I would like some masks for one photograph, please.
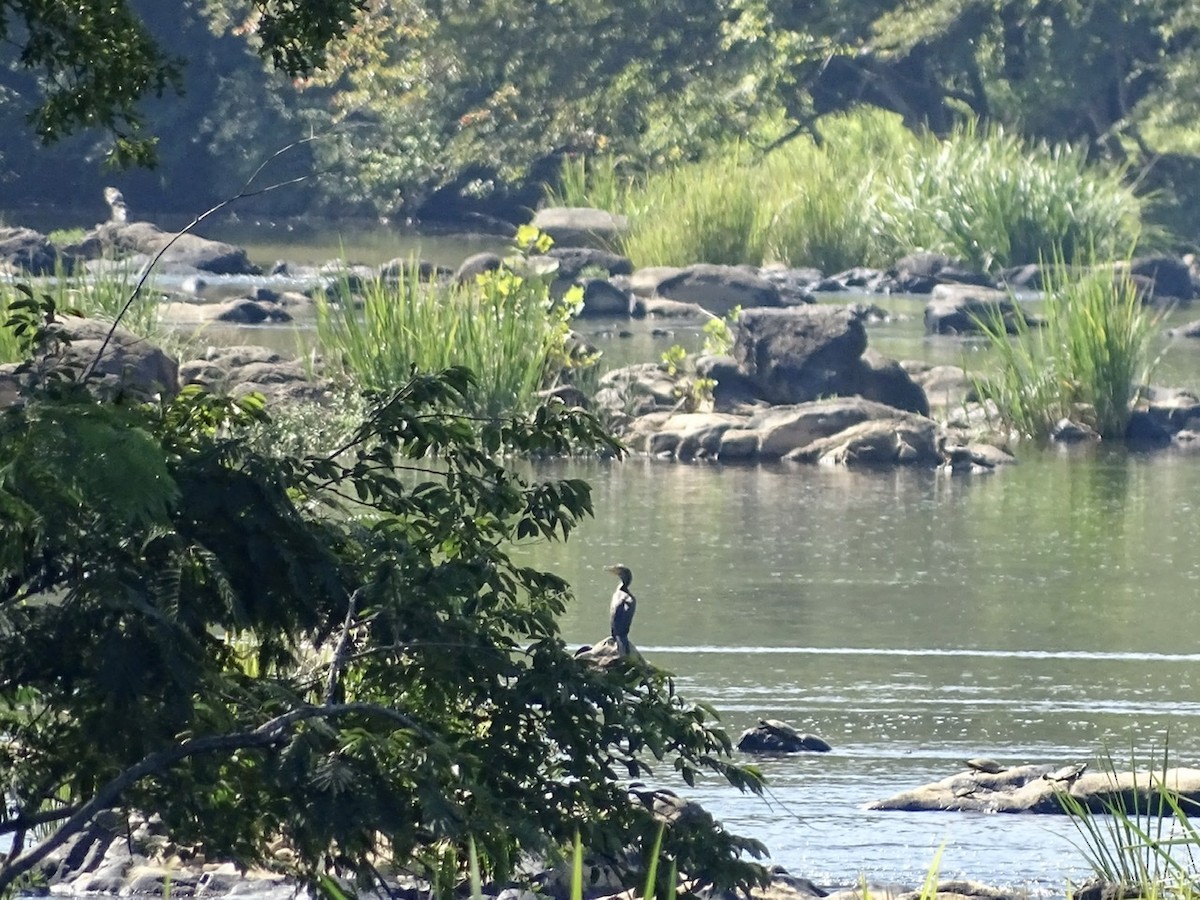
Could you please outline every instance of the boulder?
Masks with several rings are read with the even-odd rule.
[[[260,392],[273,402],[319,401],[327,395],[330,386],[321,379],[314,379],[302,361],[286,357],[269,348],[252,345],[208,347],[202,356],[185,362],[180,367],[179,373],[181,382],[200,384],[212,390],[239,396],[252,392]]]
[[[847,375],[847,383],[841,392],[853,394],[882,403],[891,407],[916,413],[926,417],[930,412],[930,405],[925,392],[912,378],[899,362],[883,356],[869,346],[858,362],[858,366],[851,368]]]
[[[221,275],[259,275],[262,271],[250,262],[245,249],[223,242],[210,240],[191,233],[178,234],[165,232],[149,222],[110,222],[98,226],[73,248],[78,256],[89,258],[107,256],[124,257],[138,254],[153,257],[166,248],[158,266],[164,269],[196,270]]]
[[[922,251],[905,256],[896,262],[891,272],[892,290],[898,293],[929,293],[936,285],[949,283],[982,286],[992,286],[992,280],[988,275],[972,268],[969,264],[955,260],[943,254]]]
[[[860,316],[846,307],[816,305],[783,309],[745,309],[733,326],[734,342],[732,354],[743,374],[753,380],[761,398],[772,404],[793,404],[842,393],[853,393],[853,383],[861,373],[860,359],[867,346],[867,335]]]
[[[606,278],[588,278],[581,282],[583,293],[583,305],[579,315],[583,317],[627,317],[631,315],[634,306],[632,294],[619,288]]]
[[[665,421],[656,432],[647,436],[644,442],[630,443],[637,449],[643,450],[652,456],[671,457],[681,460],[716,458],[719,454],[723,434],[728,429],[741,427],[746,422],[743,417],[719,413],[676,413]]]
[[[59,253],[47,237],[29,228],[0,226],[0,271],[9,270],[15,274],[25,274],[37,276],[54,274],[60,263]]]
[[[832,748],[826,741],[817,736],[801,732],[786,723],[768,719],[760,719],[757,725],[742,732],[736,744],[738,750],[745,753],[764,754],[777,754],[801,752],[829,752]]]
[[[673,409],[680,401],[676,393],[677,382],[657,363],[643,363],[612,370],[601,377],[595,397],[596,405],[618,421],[632,417],[640,417],[655,411]]]
[[[736,307],[749,308],[782,306],[779,288],[753,271],[740,267],[717,265],[704,263],[686,267],[659,282],[656,289],[657,297],[697,304],[713,315],[723,317]]]
[[[901,364],[914,382],[921,387],[931,407],[945,412],[951,409],[963,406],[974,394],[974,386],[970,377],[962,367],[950,365],[934,365],[919,361],[905,360]]]
[[[253,325],[268,323],[273,324],[292,322],[292,316],[277,303],[263,302],[247,298],[241,298],[228,301],[218,306],[214,317],[216,321],[236,324]]]
[[[124,395],[149,400],[162,396],[172,396],[179,391],[177,363],[160,348],[120,326],[114,329],[111,323],[87,318],[60,315],[50,327],[46,343],[33,361],[22,365],[6,367],[6,372],[0,379],[0,396],[10,403],[16,401],[20,388],[32,379],[42,377],[54,370],[70,369],[79,375],[91,369],[90,386],[100,396],[108,398]]]
[[[558,262],[558,278],[573,281],[586,276],[589,271],[595,274],[630,276],[634,270],[630,258],[603,249],[586,247],[552,247],[546,254]]]
[[[406,280],[414,276],[421,281],[432,281],[452,274],[450,270],[436,265],[426,260],[412,257],[398,257],[381,264],[379,271],[380,277],[387,281],[397,281]]]
[[[1170,329],[1167,334],[1172,337],[1200,338],[1200,318],[1177,328]]]
[[[499,254],[492,252],[481,252],[467,257],[453,273],[452,280],[456,285],[460,285],[473,283],[479,275],[498,270],[503,264],[503,259]]]
[[[626,217],[598,209],[586,207],[548,207],[536,211],[532,222],[533,226],[549,235],[558,247],[596,247],[605,248],[613,246],[628,229],[628,221]]]
[[[646,267],[635,270],[628,278],[628,287],[635,294],[642,297],[650,297],[657,296],[658,286],[663,282],[681,273],[683,269],[679,267],[657,266],[659,267]]]
[[[820,439],[805,447],[795,449],[784,456],[785,460],[831,465],[844,465],[888,466],[901,465],[935,467],[942,463],[938,425],[931,420],[893,409],[893,415],[886,418],[868,420],[830,437]]]
[[[1063,814],[1062,794],[1067,794],[1094,813],[1106,812],[1105,803],[1116,803],[1126,810],[1149,809],[1158,802],[1159,785],[1166,785],[1186,805],[1200,802],[1200,769],[1182,768],[1136,773],[1107,771],[1087,773],[1085,763],[1060,767],[1049,765],[1028,765],[1009,768],[993,775],[971,769],[867,805],[870,810],[927,811],[965,811],[995,813]]]
[[[1195,295],[1191,272],[1187,263],[1181,258],[1166,256],[1135,257],[1130,263],[1128,270],[1131,275],[1149,279],[1149,293],[1155,298],[1168,298],[1186,301],[1193,299]]]
[[[1026,312],[1008,293],[996,289],[963,285],[941,284],[934,288],[924,312],[925,329],[928,334],[981,334],[980,322],[989,323],[998,316],[1009,334],[1015,333],[1022,325],[1030,327],[1040,324],[1040,320]]]
[[[750,417],[745,427],[758,436],[758,456],[762,459],[779,459],[798,449],[803,449],[818,441],[831,437],[872,419],[887,419],[896,411],[878,403],[854,397],[833,397],[801,404],[771,407]]]

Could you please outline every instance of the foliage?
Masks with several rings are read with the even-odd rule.
[[[416,260],[393,283],[379,276],[361,288],[362,310],[357,309],[350,280],[344,279],[336,289],[336,303],[328,296],[318,296],[317,313],[318,334],[324,357],[335,360],[362,388],[381,390],[405,380],[414,365],[425,371],[464,365],[478,375],[476,393],[469,398],[471,412],[487,415],[531,410],[538,391],[551,386],[573,366],[590,364],[592,360],[572,356],[568,347],[569,323],[582,301],[581,291],[574,287],[557,299],[550,292],[556,269],[541,255],[550,245],[549,238],[528,227],[519,231],[517,253],[501,268],[480,275],[472,282],[456,286],[421,280]]]
[[[17,67],[33,75],[32,84],[20,84],[24,94],[40,94],[30,115],[35,131],[45,144],[86,128],[99,128],[113,137],[108,160],[118,164],[152,164],[155,160],[155,139],[145,131],[145,117],[138,105],[142,98],[182,92],[184,59],[164,52],[145,20],[149,17],[129,0],[84,0],[71,4],[44,3],[33,0],[9,0],[0,19],[0,40],[15,50]],[[366,0],[249,0],[235,4],[242,15],[241,28],[254,36],[260,52],[288,75],[307,74],[324,62],[326,47],[341,36],[366,5]]]
[[[1118,791],[1101,799],[1099,809],[1093,810],[1067,791],[1058,791],[1057,797],[1065,813],[1070,816],[1079,836],[1078,846],[1097,877],[1113,884],[1141,891],[1140,896],[1193,895],[1200,847],[1200,835],[1188,812],[1195,812],[1195,803],[1183,797],[1168,785],[1168,751],[1164,748],[1161,761],[1140,782],[1136,764],[1131,767],[1133,778],[1130,792]],[[1102,769],[1113,783],[1117,783],[1117,768],[1111,756],[1104,756]],[[1144,801],[1137,798],[1144,792]]]
[[[1001,419],[1023,436],[1045,441],[1058,421],[1065,418],[1091,426],[1105,439],[1123,439],[1135,400],[1150,374],[1149,343],[1158,323],[1155,315],[1144,307],[1136,284],[1123,272],[1102,265],[1072,271],[1059,257],[1054,265],[1046,267],[1044,326],[1028,326],[1022,317],[1015,317],[1018,331],[1010,340],[999,314],[980,322],[989,344],[999,357],[999,374],[973,378],[979,399],[996,403]]]
[[[553,206],[578,207],[590,207],[611,211],[626,208],[631,179],[623,175],[617,160],[610,154],[592,155],[580,154],[575,156],[564,156],[555,185],[546,186],[547,202]]]
[[[970,124],[944,138],[918,137],[904,129],[896,116],[862,112],[826,120],[821,143],[807,137],[796,138],[757,162],[741,146],[721,157],[658,174],[625,191],[625,210],[631,217],[631,230],[623,249],[640,264],[683,265],[698,261],[756,264],[771,260],[836,272],[855,265],[887,266],[916,248],[942,252],[987,270],[1034,261],[1058,247],[1068,260],[1124,252],[1139,235],[1142,204],[1113,168],[1089,163],[1073,148],[1031,145],[996,128],[981,130]]]
[[[117,273],[97,277],[68,275],[60,268],[57,274],[40,285],[42,302],[50,302],[56,310],[112,321],[121,313],[134,290],[135,277],[128,273]],[[148,337],[162,335],[158,322],[157,303],[151,288],[142,291],[122,317],[122,324],[135,334]],[[20,283],[0,283],[0,323],[8,319],[14,300],[32,295],[28,286]],[[17,362],[24,358],[26,350],[14,341],[11,330],[0,328],[0,362]]]
[[[682,346],[675,344],[661,354],[661,364],[669,376],[676,380],[674,394],[688,411],[699,411],[711,409],[714,399],[713,392],[717,384],[715,379],[701,375],[696,370],[696,359],[688,354]],[[707,356],[727,355],[732,349],[734,339],[729,325],[736,321],[741,311],[741,306],[735,306],[725,318],[713,317],[708,320],[703,329],[705,336],[702,352]]]
[[[1067,146],[1031,145],[997,126],[981,130],[972,122],[956,128],[945,141],[926,136],[881,170],[878,206],[889,245],[900,253],[916,248],[942,252],[989,272],[1000,266],[1034,262],[1055,247],[1067,262],[1116,258],[1139,237],[1141,203],[1123,182],[1120,171],[1087,162],[1084,151]]]
[[[729,152],[706,162],[674,167],[652,175],[627,196],[627,209],[631,216],[630,229],[622,243],[623,251],[640,265],[686,265],[699,262],[730,265],[761,261],[765,251],[759,184],[745,158],[749,154],[736,146]]]
[[[0,894],[106,808],[160,811],[174,840],[243,865],[281,865],[270,850],[280,838],[295,852],[293,873],[315,888],[341,877],[363,885],[396,870],[465,878],[472,844],[486,876],[505,878],[518,854],[566,846],[577,832],[587,847],[636,879],[625,847],[649,849],[660,827],[647,804],[628,791],[624,780],[654,774],[661,762],[690,782],[707,771],[743,788],[758,789],[756,771],[730,764],[730,739],[712,724],[712,711],[680,698],[669,675],[649,666],[600,671],[575,658],[563,644],[556,621],[570,597],[562,579],[514,563],[505,552],[517,539],[565,537],[592,508],[588,486],[580,481],[529,482],[495,461],[499,451],[545,454],[614,446],[589,416],[559,407],[543,407],[534,418],[478,421],[456,415],[473,389],[470,373],[455,369],[413,376],[393,392],[376,395],[364,423],[342,445],[324,456],[263,454],[252,431],[266,416],[259,399],[219,399],[192,388],[157,406],[98,402],[69,371],[0,414],[0,632],[0,769],[0,834],[24,848],[0,861]],[[763,871],[738,856],[762,849],[719,828],[689,822],[668,827],[662,850],[684,870],[722,888],[756,883]]]

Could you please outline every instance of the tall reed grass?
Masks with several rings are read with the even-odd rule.
[[[554,271],[537,269],[533,260],[518,256],[508,267],[479,276],[472,284],[452,285],[421,281],[415,262],[395,281],[376,278],[359,287],[344,280],[317,298],[317,334],[323,357],[364,389],[386,390],[409,379],[412,368],[435,372],[453,366],[465,366],[475,374],[477,383],[470,413],[487,416],[529,411],[536,405],[536,392],[551,385],[572,363],[566,350],[569,322],[581,302],[577,289],[557,300],[549,293]]]
[[[1076,844],[1097,878],[1132,890],[1127,896],[1155,897],[1168,895],[1194,897],[1198,887],[1196,880],[1200,870],[1200,831],[1190,818],[1198,807],[1168,784],[1169,754],[1165,749],[1162,757],[1140,783],[1136,762],[1131,767],[1133,772],[1132,797],[1119,790],[1102,801],[1100,815],[1065,790],[1057,795],[1064,812],[1070,816],[1078,836]],[[1110,756],[1102,759],[1102,768],[1114,785],[1118,782],[1117,769]]]
[[[761,199],[760,181],[749,164],[750,153],[741,148],[735,149],[708,162],[685,165],[652,175],[626,194],[624,211],[630,218],[630,229],[622,243],[622,250],[640,265],[683,265],[702,262],[731,265],[762,260],[766,253],[765,212]]]
[[[1010,338],[998,314],[980,323],[989,344],[999,359],[998,373],[973,377],[979,399],[994,402],[1002,420],[1024,437],[1046,441],[1058,421],[1065,418],[1091,426],[1103,439],[1123,439],[1137,397],[1155,365],[1149,353],[1159,317],[1145,307],[1134,283],[1118,269],[1105,265],[1071,268],[1059,255],[1054,265],[1046,267],[1044,327],[1028,326],[1017,316],[1017,333]]]
[[[557,200],[573,205],[598,205],[630,216],[631,227],[621,249],[640,265],[682,265],[700,261],[731,264],[779,261],[794,266],[814,266],[830,273],[855,265],[886,266],[915,249],[942,252],[987,270],[1034,261],[1057,250],[1071,263],[1093,254],[1123,254],[1138,239],[1144,203],[1125,182],[1121,170],[1089,163],[1082,151],[1069,147],[1031,144],[999,128],[961,127],[944,139],[911,133],[895,116],[877,111],[859,111],[822,120],[820,140],[801,135],[765,156],[742,145],[719,152],[706,161],[677,167],[631,182],[616,183],[614,163],[597,159],[564,168]]]
[[[986,271],[1007,265],[1032,262],[1056,249],[1070,263],[1094,257],[1110,259],[1127,250],[1138,236],[1142,203],[1124,183],[1122,171],[1089,163],[1082,148],[1029,143],[997,127],[982,129],[967,123],[943,141],[926,135],[883,168],[879,194],[879,210],[887,244],[900,253],[916,248],[946,253]]]

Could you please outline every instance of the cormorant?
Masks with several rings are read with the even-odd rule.
[[[636,608],[636,599],[629,590],[632,579],[632,574],[629,568],[623,565],[614,565],[607,568],[607,571],[618,576],[620,582],[612,597],[610,608],[610,624],[611,634],[623,654],[630,653],[629,636],[630,628]]]

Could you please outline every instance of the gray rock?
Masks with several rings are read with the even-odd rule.
[[[1003,322],[1007,333],[1016,333],[1020,322],[1031,327],[1038,325],[1040,320],[1028,313],[1006,292],[990,288],[961,285],[940,284],[933,289],[931,298],[924,311],[925,331],[930,334],[976,334],[981,332],[980,322],[991,322],[997,315]]]
[[[626,217],[603,210],[586,207],[549,207],[537,211],[532,222],[533,226],[549,235],[558,247],[611,247],[628,229],[628,221]]]
[[[950,283],[991,287],[992,281],[990,277],[962,262],[941,254],[926,252],[919,252],[905,256],[895,263],[892,274],[893,290],[900,293],[929,293],[936,285]]]
[[[1010,768],[999,774],[964,772],[869,804],[868,810],[930,811],[938,810],[957,811],[1057,814],[1065,813],[1059,797],[1065,792],[1094,812],[1106,813],[1105,803],[1115,803],[1126,809],[1146,809],[1158,796],[1160,782],[1178,795],[1178,799],[1186,804],[1200,801],[1200,768],[1173,768],[1156,773],[1111,772],[1107,771],[1083,774],[1068,781],[1057,781],[1045,778],[1060,768],[1052,765],[1028,765]]]
[[[1200,318],[1182,326],[1169,330],[1168,334],[1173,337],[1196,338],[1200,338]]]
[[[608,276],[629,276],[633,274],[633,264],[629,258],[604,249],[585,247],[552,247],[546,254],[559,262],[559,277],[572,282],[586,275],[589,270],[594,273],[602,272]]]
[[[744,731],[740,736],[736,744],[738,750],[745,753],[768,754],[776,754],[802,752],[829,752],[832,748],[826,741],[814,735],[802,733],[788,724],[776,720],[760,719],[757,725]]]
[[[758,456],[764,459],[779,459],[795,450],[807,447],[818,441],[831,437],[870,420],[889,418],[895,410],[874,402],[852,397],[835,397],[801,404],[771,407],[756,414],[749,419],[746,427],[759,436]]]
[[[735,308],[777,307],[783,305],[780,291],[776,286],[756,273],[739,267],[704,264],[697,264],[685,268],[659,282],[656,289],[657,295],[666,299],[697,304],[713,315],[724,317]]]
[[[178,235],[165,232],[149,222],[118,223],[110,222],[96,227],[78,248],[80,255],[124,257],[140,253],[152,258],[167,247],[158,265],[165,269],[185,268],[223,275],[259,275],[262,271],[250,262],[245,250],[227,243],[210,240],[191,233]]]
[[[1186,301],[1193,299],[1195,292],[1189,265],[1181,258],[1166,256],[1136,257],[1131,261],[1128,272],[1132,275],[1149,279],[1149,290],[1155,298],[1170,298]]]
[[[60,263],[59,252],[45,235],[28,228],[0,226],[0,273],[7,268],[13,272],[37,276],[54,274]]]
[[[498,270],[503,264],[502,256],[492,252],[481,252],[468,257],[463,261],[455,271],[452,277],[454,283],[460,285],[473,283],[478,276],[485,273]]]
[[[109,322],[72,316],[62,316],[50,327],[48,342],[33,361],[10,376],[19,384],[27,383],[29,379],[43,377],[53,370],[69,369],[81,375],[91,367],[91,386],[101,397],[128,395],[147,400],[160,396],[172,396],[179,391],[177,363],[157,346],[119,326],[114,329]]]
[[[209,347],[202,357],[186,361],[180,366],[179,374],[181,382],[200,384],[212,390],[239,396],[256,390],[273,402],[320,401],[326,396],[330,386],[324,380],[311,376],[306,365],[299,360],[288,358],[269,348],[249,345],[222,347]]]
[[[867,346],[867,334],[860,317],[845,307],[818,305],[783,309],[745,309],[733,327],[734,343],[732,354],[742,372],[755,382],[759,396],[771,404],[801,403],[826,396],[853,392],[853,385],[861,370],[860,359]]]
[[[893,466],[897,465],[935,467],[944,461],[940,450],[938,425],[930,420],[910,413],[893,410],[893,415],[887,418],[865,421],[830,437],[821,439],[805,447],[794,450],[784,456],[785,460],[831,465]]]
[[[292,316],[277,304],[258,301],[246,298],[241,298],[228,301],[220,305],[214,317],[216,321],[238,324],[253,325],[267,323],[277,324],[292,321]]]
[[[641,297],[651,297],[657,295],[658,286],[663,282],[677,275],[684,270],[679,267],[658,266],[660,267],[646,267],[635,270],[628,278],[628,286],[631,291]]]
[[[633,312],[633,295],[621,289],[608,280],[601,278],[588,278],[581,283],[583,290],[583,306],[579,315],[586,317],[627,317]]]

